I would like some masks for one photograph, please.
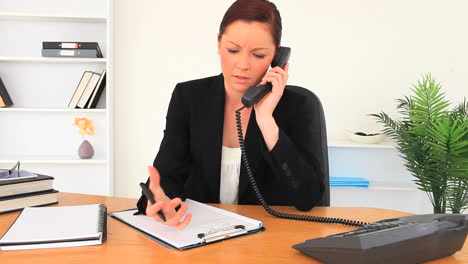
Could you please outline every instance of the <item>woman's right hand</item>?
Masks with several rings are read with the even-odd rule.
[[[160,184],[160,175],[156,168],[152,166],[147,166],[150,174],[150,179],[149,188],[153,194],[156,201],[156,204],[151,204],[148,200],[148,204],[146,210],[146,215],[152,217],[157,221],[170,226],[174,226],[176,228],[181,230],[185,228],[189,223],[192,217],[191,213],[187,214],[183,222],[181,219],[189,208],[188,204],[183,204],[177,212],[175,208],[181,204],[182,200],[179,198],[175,198],[171,200],[165,193]],[[166,219],[165,223],[159,216],[158,213],[161,209]]]

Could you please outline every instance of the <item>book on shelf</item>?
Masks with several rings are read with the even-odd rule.
[[[48,190],[44,191],[30,193],[20,194],[11,196],[1,197],[0,200],[0,214],[17,211],[29,206],[42,206],[54,204],[58,203],[58,190]]]
[[[3,82],[0,77],[0,107],[7,107],[13,105],[13,103],[10,96],[7,91],[5,86]]]
[[[70,247],[102,244],[107,239],[107,207],[103,204],[91,204],[87,205],[69,206],[40,208],[29,207],[24,209],[0,240],[0,250],[15,250],[30,249],[51,248]]]
[[[71,99],[68,105],[69,108],[89,108],[96,108],[100,98],[106,85],[106,69],[102,73],[98,73],[90,71],[85,71],[82,76],[80,81],[77,86]]]
[[[43,49],[64,49],[64,50],[68,49],[72,50],[85,49],[92,49],[96,50],[99,57],[102,58],[102,53],[100,48],[98,42],[67,42],[47,41],[43,41],[42,46]]]
[[[104,71],[102,72],[99,80],[98,83],[95,88],[86,106],[86,108],[90,109],[91,108],[96,108],[99,100],[105,88],[106,84],[106,77],[107,73],[106,70],[102,70]]]
[[[86,88],[89,81],[90,80],[93,73],[92,71],[85,71],[82,76],[74,93],[68,105],[69,108],[76,108],[81,96]]]
[[[99,55],[98,51],[93,49],[67,50],[69,49],[42,49],[42,56],[45,57],[72,57],[93,58],[102,58],[102,55]]]
[[[85,108],[94,90],[100,79],[101,75],[101,74],[93,72],[92,71],[92,75],[83,92],[76,106],[78,108]]]
[[[44,191],[48,191],[53,190],[53,183],[54,177],[50,176],[38,174],[37,177],[27,178],[22,178],[12,179],[0,181],[0,198],[4,197],[17,195],[29,193],[34,193]]]

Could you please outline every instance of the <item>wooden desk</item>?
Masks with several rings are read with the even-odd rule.
[[[164,247],[124,224],[108,216],[108,239],[103,245],[54,249],[44,249],[13,251],[0,251],[0,263],[75,263],[79,264],[88,263],[130,263],[134,264],[155,263],[169,264],[174,263],[266,263],[321,263],[291,248],[291,246],[312,238],[325,236],[354,229],[355,228],[336,224],[315,223],[280,219],[267,214],[261,206],[214,205],[224,209],[263,221],[266,231],[250,236],[238,238],[184,251],[171,250]],[[307,213],[311,215],[346,218],[370,222],[392,217],[407,215],[407,213],[382,209],[366,208],[332,207],[317,207]],[[65,193],[59,193],[59,206],[103,203],[107,205],[109,212],[131,208],[135,208],[136,199],[134,199]],[[463,249],[452,256],[447,257],[428,263],[468,263],[468,243],[465,243]],[[0,235],[3,235],[16,218],[18,213],[0,214]],[[286,212],[297,212],[291,207],[284,207],[276,206],[272,208]]]

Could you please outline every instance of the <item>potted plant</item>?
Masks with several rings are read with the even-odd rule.
[[[371,115],[384,125],[383,132],[396,141],[398,150],[405,162],[405,166],[414,177],[418,188],[426,192],[433,206],[434,213],[445,213],[449,208],[452,213],[459,213],[468,207],[468,103],[466,99],[455,108],[450,110],[450,102],[445,99],[445,95],[441,90],[441,85],[430,74],[426,74],[417,84],[413,84],[411,90],[415,95],[398,100],[397,108],[402,116],[399,120],[393,119],[383,111],[378,114]]]

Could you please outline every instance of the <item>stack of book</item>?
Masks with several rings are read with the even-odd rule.
[[[58,203],[58,191],[53,189],[53,177],[44,175],[30,173],[27,177],[22,177],[0,178],[0,214],[19,210],[29,206],[40,206],[54,204]],[[24,175],[25,170],[21,170],[21,175]]]
[[[0,107],[7,107],[13,105],[13,103],[0,77]]]
[[[96,108],[97,104],[102,93],[106,85],[106,72],[105,69],[102,73],[98,73],[90,71],[85,71],[82,76],[68,105],[69,108]]]
[[[369,186],[369,182],[367,179],[360,177],[330,177],[330,187],[351,187],[364,188],[368,188]]]
[[[75,57],[98,58],[103,58],[103,56],[99,46],[97,42],[63,42],[43,41],[42,46],[42,57]]]

